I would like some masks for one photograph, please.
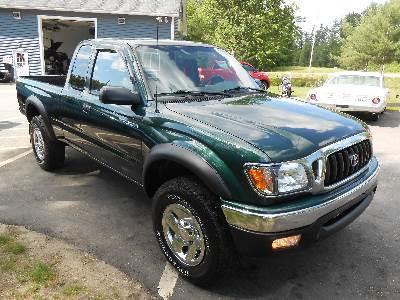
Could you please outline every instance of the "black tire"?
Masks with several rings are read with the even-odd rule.
[[[45,126],[42,116],[34,116],[30,122],[29,126],[30,138],[34,154],[38,164],[43,169],[47,171],[52,171],[62,167],[64,165],[65,157],[65,145],[58,141],[53,141],[50,137]],[[42,145],[43,145],[41,153],[38,153],[39,150],[35,147],[35,129],[40,131],[36,133],[41,135],[43,141]]]
[[[370,113],[370,120],[374,122],[375,122],[379,121],[380,117],[380,114],[378,113]]]
[[[182,276],[192,282],[199,285],[208,285],[214,283],[225,275],[229,274],[232,269],[235,265],[234,260],[235,254],[233,250],[231,236],[217,197],[214,195],[197,180],[189,178],[180,177],[171,180],[163,184],[157,191],[153,199],[153,228],[158,242],[161,248],[168,261],[173,265]],[[167,209],[175,204],[180,205],[189,210],[196,220],[201,229],[204,239],[205,251],[201,262],[194,266],[190,266],[182,262],[174,253],[169,246],[164,233],[162,223],[164,213]]]
[[[262,80],[261,79],[261,83],[264,85],[264,89],[267,90],[270,88],[270,85],[268,81]]]

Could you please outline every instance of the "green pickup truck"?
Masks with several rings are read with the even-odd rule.
[[[237,255],[260,255],[302,246],[310,242],[323,238],[347,225],[359,216],[371,202],[377,187],[379,164],[373,155],[371,134],[367,125],[349,116],[295,100],[270,97],[250,76],[237,60],[217,47],[192,42],[176,41],[98,39],[85,41],[77,47],[67,76],[22,76],[17,83],[17,96],[21,111],[29,121],[32,146],[39,166],[48,171],[63,167],[66,146],[72,147],[142,187],[153,204],[152,219],[156,238],[168,261],[185,277],[196,283],[207,283],[222,275],[236,262]],[[200,70],[207,70],[207,76],[201,74]]]

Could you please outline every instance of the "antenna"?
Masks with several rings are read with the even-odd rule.
[[[156,34],[157,46],[157,50],[158,52],[159,40],[159,24],[164,22],[165,20],[165,23],[168,23],[168,17],[165,17],[164,21],[162,17],[157,17],[156,20]],[[158,85],[156,80],[155,91],[155,101],[156,105],[155,112],[158,113],[159,113],[158,106],[158,93],[157,89]]]
[[[158,106],[158,95],[157,86],[157,82],[155,88],[156,89],[155,92],[155,101],[156,105],[155,112],[158,113],[159,113]]]
[[[156,30],[156,34],[157,46],[158,48],[159,42],[159,23],[162,22],[162,18],[161,17],[157,17],[156,20],[156,25],[157,23]]]

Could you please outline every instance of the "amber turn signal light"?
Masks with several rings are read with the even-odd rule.
[[[279,239],[274,240],[272,244],[272,249],[276,250],[281,249],[289,248],[292,247],[297,246],[300,241],[301,237],[301,235],[294,235],[296,236],[291,236]]]
[[[264,168],[252,168],[247,170],[247,174],[252,182],[256,189],[263,192],[272,193],[274,192],[274,183],[272,174],[266,169]]]

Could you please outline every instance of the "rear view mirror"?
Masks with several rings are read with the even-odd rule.
[[[99,98],[102,103],[106,104],[129,105],[137,106],[142,104],[143,103],[141,98],[139,94],[133,92],[128,89],[123,87],[119,87],[105,86],[100,91],[100,93]]]
[[[396,94],[396,99],[399,99],[400,97],[399,93],[397,96]]]

